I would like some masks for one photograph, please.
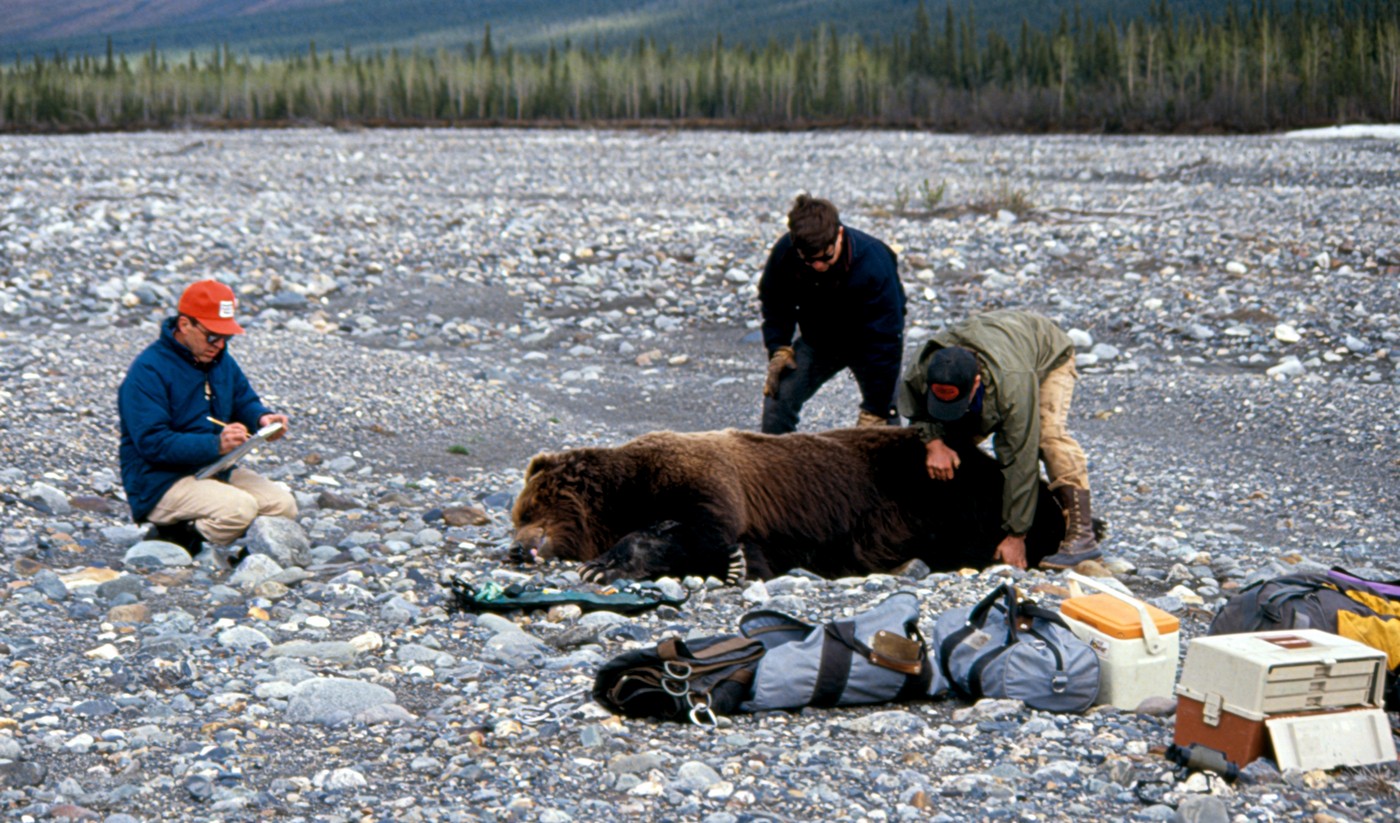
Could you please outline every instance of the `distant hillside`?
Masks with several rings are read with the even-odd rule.
[[[7,63],[14,55],[50,54],[57,50],[72,55],[102,53],[109,35],[119,54],[147,51],[153,43],[165,52],[204,51],[226,44],[235,52],[277,57],[303,51],[312,39],[320,49],[392,47],[453,48],[480,41],[488,24],[495,44],[533,50],[570,39],[576,44],[628,45],[643,37],[682,48],[708,44],[719,34],[730,44],[789,43],[795,35],[809,35],[818,24],[829,23],[842,32],[883,39],[908,33],[919,0],[483,0],[114,0],[0,0],[0,54]],[[1147,15],[1158,0],[962,0],[951,4],[960,19],[972,7],[979,31],[992,28],[1013,36],[1024,18],[1035,28],[1052,28],[1063,14],[1081,13],[1102,20],[1110,13],[1119,21]],[[1166,0],[1165,5],[1178,15],[1221,10],[1229,4],[1220,0]],[[942,26],[946,4],[933,0],[926,5],[936,29]]]

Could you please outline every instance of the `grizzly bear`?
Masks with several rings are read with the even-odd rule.
[[[512,513],[516,533],[509,557],[520,563],[552,557],[585,561],[580,575],[596,582],[699,574],[735,582],[744,576],[766,580],[798,567],[828,578],[889,571],[917,557],[935,571],[988,566],[1000,539],[1002,480],[997,461],[970,443],[958,449],[962,464],[951,481],[932,481],[925,468],[925,447],[914,430],[896,427],[873,427],[774,436],[735,430],[693,433],[653,432],[616,447],[584,448],[537,455],[530,463]],[[1062,512],[1042,482],[1034,525],[1026,538],[1029,565],[1054,552],[1065,531]]]

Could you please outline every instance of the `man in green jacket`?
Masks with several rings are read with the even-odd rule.
[[[1043,568],[1068,568],[1101,555],[1093,532],[1086,458],[1083,451],[1067,430],[1067,418],[1077,376],[1072,340],[1049,319],[1029,312],[1004,310],[984,313],[942,331],[929,340],[904,375],[898,390],[898,409],[927,443],[927,468],[932,479],[951,480],[961,461],[947,442],[979,441],[995,433],[994,450],[1001,464],[1004,481],[1002,517],[1005,533],[994,558],[1019,568],[1026,568],[1025,536],[1034,520],[1040,460],[1045,462],[1051,488],[1063,508],[1067,526],[1065,536],[1056,553],[1040,561]]]

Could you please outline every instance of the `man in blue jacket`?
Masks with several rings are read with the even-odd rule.
[[[896,255],[883,241],[841,224],[837,210],[828,200],[799,194],[788,216],[789,231],[773,246],[759,283],[764,343],[769,355],[761,428],[764,433],[783,434],[797,429],[801,408],[823,384],[849,367],[863,395],[856,425],[886,425],[898,420],[893,401],[900,372],[906,299],[898,274]]]
[[[195,480],[194,473],[248,440],[250,431],[279,421],[286,428],[289,419],[266,408],[227,349],[229,338],[244,332],[235,319],[237,300],[230,288],[211,279],[189,285],[180,298],[177,315],[163,322],[160,337],[135,358],[120,387],[118,400],[121,431],[120,456],[123,482],[134,521],[154,524],[157,537],[179,543],[195,554],[201,540],[223,547],[240,537],[258,515],[296,517],[296,500],[281,486],[239,466],[208,479]]]

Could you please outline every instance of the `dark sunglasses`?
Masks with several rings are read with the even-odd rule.
[[[217,345],[220,343],[225,343],[230,339],[231,335],[216,334],[211,332],[200,324],[198,320],[189,317],[191,322],[198,330],[204,334],[206,341],[209,345]]]
[[[837,256],[836,244],[834,241],[821,255],[809,257],[805,256],[799,250],[796,253],[799,259],[805,264],[810,265],[815,263],[830,264],[834,262]]]

